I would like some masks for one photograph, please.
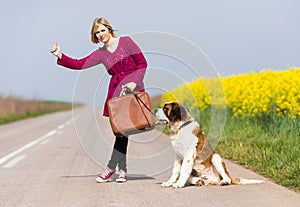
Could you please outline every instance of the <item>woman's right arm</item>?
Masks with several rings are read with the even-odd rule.
[[[81,59],[74,59],[64,54],[60,51],[60,45],[57,43],[52,47],[51,52],[51,53],[57,57],[57,64],[65,67],[70,69],[79,70],[88,68],[96,65],[102,63],[102,56],[99,52],[99,50],[94,51],[94,52],[87,56]]]

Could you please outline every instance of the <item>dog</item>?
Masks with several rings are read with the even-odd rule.
[[[155,115],[161,123],[165,123],[169,128],[171,132],[171,139],[173,148],[175,152],[175,159],[171,177],[168,181],[162,183],[161,186],[164,187],[183,188],[186,184],[190,184],[198,186],[207,185],[219,185],[242,184],[259,184],[265,182],[262,180],[257,180],[231,177],[227,170],[224,162],[220,155],[213,150],[208,141],[198,122],[194,120],[187,108],[176,102],[170,102],[164,104],[163,108],[155,109],[154,112]]]

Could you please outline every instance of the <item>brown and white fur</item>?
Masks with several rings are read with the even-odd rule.
[[[245,184],[258,184],[265,181],[259,180],[252,180],[241,178],[233,178],[229,175],[224,162],[220,155],[215,152],[211,147],[205,135],[202,131],[199,124],[196,122],[185,107],[176,102],[169,103],[166,103],[163,108],[154,110],[156,117],[161,120],[166,120],[171,132],[171,138],[176,157],[174,163],[172,174],[169,180],[161,184],[162,187],[182,188],[188,183],[199,186],[212,184],[213,185]],[[184,154],[177,151],[174,147],[176,140],[181,138],[196,139],[196,144]]]

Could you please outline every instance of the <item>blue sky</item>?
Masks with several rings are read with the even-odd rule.
[[[16,96],[31,99],[43,99],[72,101],[76,81],[79,75],[79,71],[72,71],[56,65],[55,57],[50,54],[51,47],[57,40],[61,45],[62,51],[71,56],[77,58],[83,57],[100,46],[91,43],[89,33],[93,18],[105,16],[117,30],[119,36],[141,32],[150,31],[162,32],[177,35],[189,41],[203,51],[214,65],[218,73],[225,75],[245,73],[270,68],[276,70],[283,70],[291,66],[300,66],[300,57],[299,53],[300,43],[300,26],[299,1],[293,0],[257,0],[247,1],[229,0],[225,1],[219,0],[195,0],[191,1],[157,0],[148,1],[134,0],[121,1],[71,0],[63,0],[41,1],[35,0],[21,1],[14,0],[2,2],[0,8],[0,19],[1,27],[0,40],[1,48],[0,52],[1,56],[0,96]],[[168,62],[173,73],[180,73],[185,68],[179,63],[147,56],[150,66],[168,68]],[[103,71],[103,66],[95,66],[91,71]],[[165,77],[156,76],[160,82],[168,82]],[[107,90],[104,80],[103,91]],[[167,85],[161,86],[168,89]],[[151,76],[151,70],[147,71]]]

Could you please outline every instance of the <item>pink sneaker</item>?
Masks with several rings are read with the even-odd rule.
[[[102,173],[97,177],[96,182],[100,183],[109,182],[107,181],[112,181],[111,178],[111,177],[114,173],[114,170],[110,169],[111,168],[106,167]]]
[[[127,181],[126,178],[126,174],[127,174],[124,170],[120,170],[119,172],[118,179],[117,177],[116,182],[123,183]]]

